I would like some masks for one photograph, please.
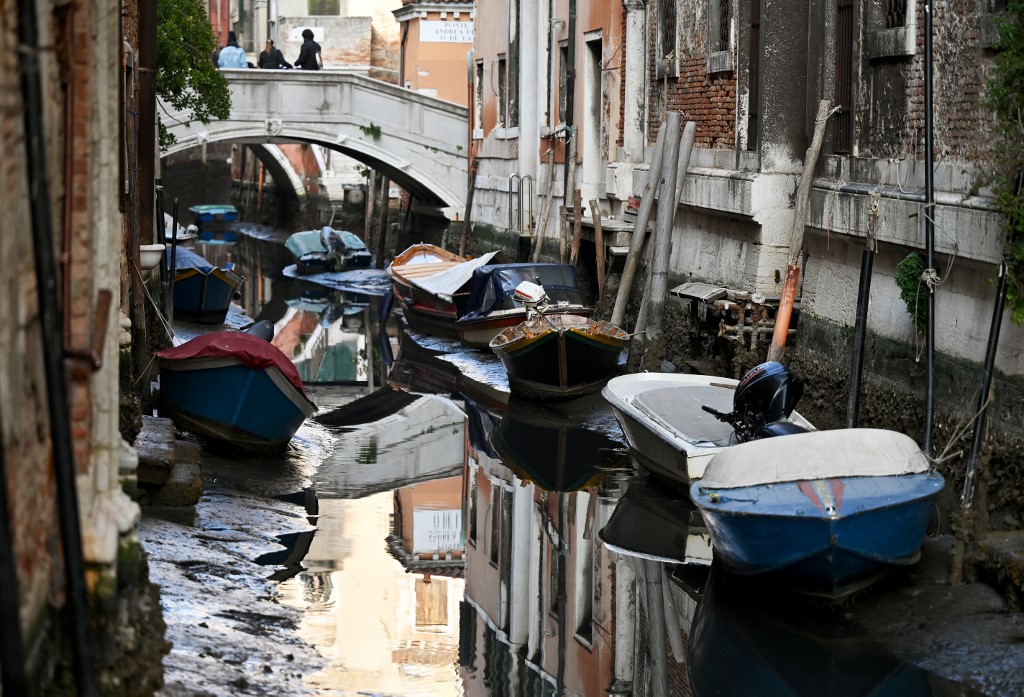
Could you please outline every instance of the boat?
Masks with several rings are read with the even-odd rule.
[[[172,241],[180,245],[192,243],[198,238],[198,227],[192,223],[186,227],[178,223],[174,234],[171,229],[175,227],[174,220],[171,214],[164,213],[165,231],[164,229],[165,239],[169,247]]]
[[[617,502],[608,522],[597,534],[608,549],[618,554],[669,564],[689,564],[709,568],[712,563],[712,550],[710,536],[699,511],[685,495],[677,493],[648,476],[638,476],[629,481],[625,492]]]
[[[298,272],[303,275],[327,272],[335,272],[358,268],[367,268],[372,265],[373,256],[362,240],[353,233],[326,226],[320,230],[311,230],[296,232],[287,238],[285,245],[295,258]]]
[[[179,346],[159,351],[160,379],[159,408],[161,415],[169,416],[179,428],[219,442],[254,452],[276,451],[284,448],[305,419],[318,410],[306,394],[296,368],[286,356],[264,337],[236,331],[203,334]]]
[[[238,297],[244,277],[234,271],[233,264],[229,263],[222,268],[215,266],[191,249],[178,247],[175,251],[175,268],[173,294],[175,318],[202,324],[220,324],[224,322],[231,302]]]
[[[525,281],[541,286],[546,296],[545,304],[538,310],[549,316],[553,313],[565,313],[588,316],[592,311],[583,304],[578,286],[575,266],[566,264],[548,263],[510,263],[506,264],[489,264],[474,270],[470,281],[468,303],[456,321],[460,341],[468,347],[487,348],[491,340],[501,331],[526,320],[528,311],[522,300],[517,297],[516,290]]]
[[[522,480],[531,482],[541,490],[552,493],[574,492],[598,484],[610,471],[624,472],[628,467],[628,460],[620,444],[587,422],[603,406],[586,397],[571,405],[567,401],[565,410],[557,410],[551,406],[512,397],[497,427],[490,435],[490,444],[500,460]]]
[[[564,399],[592,393],[600,389],[618,369],[619,358],[630,337],[624,330],[610,323],[570,314],[549,314],[535,313],[530,319],[515,326],[504,329],[490,341],[489,346],[499,358],[506,370],[511,393],[534,399]]]
[[[779,580],[786,589],[833,599],[863,588],[887,571],[916,563],[943,481],[910,436],[882,429],[842,429],[794,434],[742,443],[721,451],[710,461],[701,480],[690,485],[690,497],[701,511],[711,535],[716,562],[731,573]]]
[[[492,262],[501,260],[500,252],[491,252],[473,260],[466,259],[434,245],[420,243],[410,247],[395,257],[386,269],[387,274],[391,281],[394,295],[399,301],[405,319],[411,330],[444,338],[458,338],[458,333],[455,322],[460,313],[459,306],[465,307],[469,294],[468,284],[474,269]]]
[[[238,214],[236,208],[231,205],[206,204],[189,207],[189,210],[192,214],[197,228],[198,240],[210,244],[231,244],[237,241],[237,232],[227,224],[237,222]]]
[[[237,210],[234,206],[225,204],[204,204],[190,207],[189,211],[193,216],[195,220],[195,224],[201,229],[203,225],[208,223],[229,222],[236,222],[238,215]]]
[[[631,448],[641,465],[684,490],[694,481],[701,478],[708,463],[716,453],[740,441],[736,427],[711,412],[722,414],[731,408],[741,413],[750,408],[744,396],[764,383],[756,381],[767,372],[781,384],[770,386],[770,396],[781,400],[774,403],[772,418],[758,417],[783,431],[812,429],[813,425],[793,409],[802,392],[802,384],[780,364],[772,362],[760,365],[747,373],[741,381],[721,377],[672,373],[638,373],[613,377],[602,390],[602,395],[610,403]],[[765,398],[758,395],[751,402],[764,408]],[[740,430],[751,430],[748,425]]]
[[[832,697],[931,696],[973,695],[981,694],[908,662],[847,618],[832,618],[829,613],[816,612],[799,598],[780,598],[777,592],[764,592],[747,584],[739,588],[716,569],[712,572],[693,614],[687,647],[686,664],[692,696],[701,697],[723,697],[825,695]]]

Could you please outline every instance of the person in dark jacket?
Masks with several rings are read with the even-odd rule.
[[[295,68],[299,68],[305,70],[319,70],[321,67],[319,60],[319,55],[321,51],[320,45],[313,40],[313,33],[309,28],[302,30],[302,38],[305,40],[301,47],[299,56],[295,63]]]
[[[265,49],[259,54],[258,61],[258,67],[264,69],[291,69],[292,65],[285,60],[281,51],[276,48],[273,40],[267,39]]]

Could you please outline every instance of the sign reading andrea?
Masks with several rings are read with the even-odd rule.
[[[457,43],[473,43],[474,39],[473,24],[469,22],[449,21],[420,21],[420,41],[424,43],[438,43],[442,42]]]

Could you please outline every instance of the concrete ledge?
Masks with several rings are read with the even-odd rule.
[[[175,465],[162,487],[152,494],[152,506],[170,506],[181,507],[194,506],[199,500],[203,492],[203,481],[202,470],[199,465],[181,462]]]
[[[143,425],[134,445],[138,453],[138,481],[145,485],[160,485],[166,480],[176,461],[175,448],[175,431],[171,419],[148,416],[142,416]]]

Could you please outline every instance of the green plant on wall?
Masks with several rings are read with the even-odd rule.
[[[925,268],[924,259],[916,252],[912,252],[899,264],[895,280],[900,290],[901,297],[906,304],[917,331],[922,332],[927,328],[927,298],[928,288],[921,278]]]
[[[1006,217],[1005,254],[1009,268],[1008,299],[1013,323],[1024,324],[1024,199],[1019,188],[1019,179],[1024,168],[1024,53],[1024,0],[1010,0],[997,21],[999,37],[994,67],[986,84],[987,101],[995,116],[993,150],[995,154],[994,191],[996,208]]]
[[[227,119],[230,111],[230,95],[226,80],[213,63],[212,56],[216,43],[205,4],[194,0],[158,0],[156,5],[157,17],[157,68],[155,86],[157,96],[169,107],[187,113],[190,119],[206,124],[216,119]],[[159,124],[159,144],[165,149],[176,141],[172,133],[168,133],[162,118]]]
[[[368,126],[360,126],[359,129],[363,134],[370,137],[375,141],[379,141],[382,134],[381,127],[371,122]]]

